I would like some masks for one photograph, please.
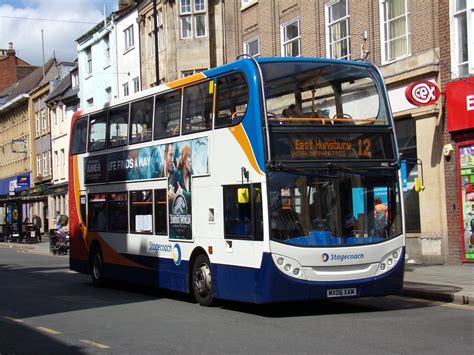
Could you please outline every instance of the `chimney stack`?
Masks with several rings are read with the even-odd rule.
[[[124,9],[130,6],[133,2],[133,0],[119,0],[119,11]]]
[[[15,56],[16,54],[15,50],[13,48],[13,43],[11,42],[8,43],[7,55],[10,56]]]

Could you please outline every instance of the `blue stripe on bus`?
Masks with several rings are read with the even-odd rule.
[[[211,77],[222,75],[231,71],[242,70],[246,75],[248,80],[252,87],[256,87],[257,89],[249,98],[249,102],[246,115],[242,123],[250,143],[257,163],[259,168],[262,172],[265,172],[264,151],[264,146],[262,128],[261,105],[260,85],[257,74],[257,69],[252,61],[248,60],[242,60],[225,65],[221,67],[208,70],[202,73],[207,77]]]
[[[264,253],[261,268],[258,269],[219,264],[212,264],[212,270],[215,298],[254,303],[261,303],[291,301],[303,301],[323,299],[327,299],[327,290],[335,288],[357,288],[357,297],[364,297],[381,296],[399,293],[403,285],[404,259],[404,252],[403,250],[399,263],[390,271],[380,276],[358,280],[346,281],[320,282],[299,280],[284,274],[274,265],[271,254]],[[104,276],[118,280],[164,288],[182,292],[188,292],[188,279],[189,261],[182,261],[178,267],[174,264],[173,260],[147,256],[124,254],[122,255],[150,268],[145,269],[109,264],[104,264]]]

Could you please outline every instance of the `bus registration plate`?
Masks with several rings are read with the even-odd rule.
[[[341,297],[356,296],[357,292],[356,293],[356,288],[342,288],[340,289],[328,289],[327,292],[327,296],[328,298],[337,297]]]

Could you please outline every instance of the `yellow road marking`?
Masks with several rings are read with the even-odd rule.
[[[20,319],[13,318],[11,317],[5,316],[2,318],[18,323],[24,323],[24,321]]]
[[[49,328],[43,327],[36,327],[37,329],[45,332],[51,334],[55,334],[55,335],[59,334],[63,334],[60,332]]]
[[[80,342],[93,346],[94,346],[101,349],[108,349],[111,347],[109,346],[92,341],[83,339],[84,340],[80,340]]]

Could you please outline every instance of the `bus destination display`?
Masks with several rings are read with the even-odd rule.
[[[381,134],[353,133],[340,134],[300,133],[293,133],[287,134],[279,133],[273,135],[272,144],[274,158],[277,160],[323,160],[327,159],[354,160],[381,159],[386,160],[390,160],[394,158],[393,150],[390,143],[390,136]]]

